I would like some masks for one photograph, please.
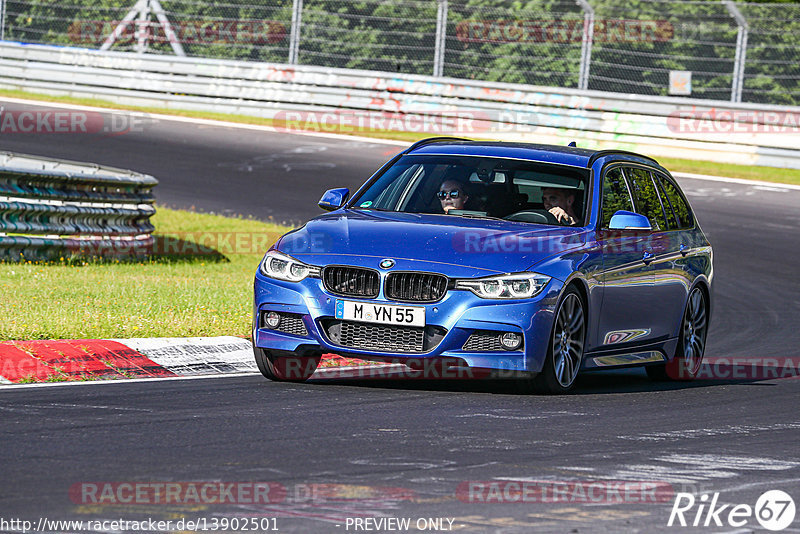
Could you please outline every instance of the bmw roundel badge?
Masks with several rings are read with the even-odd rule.
[[[395,261],[391,259],[384,259],[380,262],[379,266],[383,269],[389,269],[395,265]]]

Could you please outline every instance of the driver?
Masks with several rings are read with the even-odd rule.
[[[544,187],[542,190],[542,199],[545,209],[555,216],[559,223],[569,225],[576,225],[578,219],[573,209],[575,199],[575,195],[571,190],[553,187]]]
[[[441,203],[441,207],[446,214],[452,209],[463,210],[466,203],[469,198],[465,192],[464,185],[459,181],[448,179],[443,182],[440,186],[437,196]]]

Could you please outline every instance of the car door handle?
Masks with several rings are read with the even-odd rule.
[[[653,252],[645,251],[643,255],[642,260],[646,265],[650,263],[654,258],[654,254],[652,253]]]
[[[681,255],[685,257],[688,253],[689,251],[689,247],[686,245],[682,243],[680,246],[679,250],[681,254]]]

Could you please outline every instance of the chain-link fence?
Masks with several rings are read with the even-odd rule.
[[[339,67],[651,95],[682,94],[697,98],[780,104],[800,104],[800,4],[760,4],[730,1],[636,0],[620,3],[613,0],[291,0],[271,0],[265,5],[250,0],[228,0],[214,3],[193,0],[0,0],[0,39],[104,49]]]

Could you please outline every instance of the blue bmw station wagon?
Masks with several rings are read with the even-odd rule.
[[[311,377],[324,353],[416,366],[438,363],[446,367],[507,372],[533,391],[567,393],[581,370],[642,366],[656,379],[692,379],[702,363],[712,304],[712,250],[686,198],[670,173],[652,158],[619,150],[593,151],[574,147],[432,138],[415,143],[385,164],[353,195],[346,189],[327,190],[318,205],[329,212],[282,236],[266,254],[255,275],[252,340],[258,368],[268,379],[300,381]]]

